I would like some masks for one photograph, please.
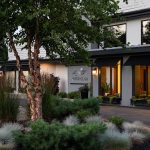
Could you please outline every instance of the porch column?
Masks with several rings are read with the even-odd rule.
[[[16,88],[15,92],[18,93],[19,91],[19,71],[16,71],[16,76],[15,80],[16,84]]]
[[[98,68],[96,68],[96,72],[94,75],[92,72],[92,79],[93,93],[93,97],[97,97],[99,94],[99,79]]]
[[[122,101],[121,105],[124,106],[130,106],[130,100],[132,97],[132,66],[122,66]],[[123,60],[123,64],[125,63],[128,58],[129,57],[124,57]]]

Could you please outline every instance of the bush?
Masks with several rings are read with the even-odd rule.
[[[13,134],[15,131],[18,131],[22,129],[22,126],[18,124],[14,123],[6,123],[8,124],[4,124],[0,129],[0,149],[3,150],[3,149],[5,150],[9,150],[14,149],[15,145]]]
[[[67,98],[67,93],[63,92],[59,92],[58,95],[59,97],[63,98]]]
[[[7,93],[4,93],[2,90],[0,93],[0,120],[3,122],[13,122],[17,120],[17,116],[19,111],[19,104],[16,98],[11,96]]]
[[[59,92],[59,78],[54,76],[53,74],[44,74],[41,76],[42,84],[42,90],[44,94],[45,92],[50,94],[55,95]]]
[[[76,91],[74,92],[72,92],[68,93],[68,98],[73,99],[79,99],[80,97],[80,92]]]
[[[102,146],[104,150],[128,150],[130,149],[132,145],[131,143],[131,139],[130,139],[128,134],[124,132],[122,133],[118,132],[120,131],[114,130],[110,130],[108,128],[101,138]]]
[[[83,100],[79,99],[78,99],[74,101],[76,107],[77,105],[78,109],[78,110],[85,109],[87,109],[93,113],[91,114],[95,114],[99,112],[100,107],[99,106],[99,102],[97,98],[91,98],[87,99],[81,99]]]
[[[100,104],[103,102],[103,96],[98,96],[97,99],[98,99]]]
[[[67,126],[63,124],[54,122],[56,123],[49,124],[41,120],[39,120],[31,125],[32,130],[29,132],[25,134],[21,132],[18,132],[15,137],[17,143],[20,149],[24,150],[28,149],[33,150],[49,150],[47,149],[57,150],[100,150],[101,146],[100,140],[97,140],[99,134],[104,133],[106,126],[102,123],[86,124],[82,124],[70,126]]]
[[[55,96],[51,96],[51,95],[45,93],[43,96],[42,107],[43,105],[43,117],[45,120],[50,121],[54,119],[62,120],[68,116],[71,115],[76,115],[78,111],[78,113],[82,110],[86,111],[88,114],[92,114],[94,115],[99,112],[99,102],[98,100],[93,98],[91,99],[83,99],[85,100],[77,99],[73,101],[67,100],[65,100]],[[80,113],[81,115],[81,112]]]
[[[122,125],[124,121],[125,120],[121,117],[115,116],[113,116],[109,118],[109,121],[116,125],[116,126],[120,128],[121,126],[122,128]]]
[[[78,111],[77,114],[76,114],[80,121],[82,122],[86,119],[85,118],[92,115],[91,111],[87,109],[85,110],[82,109]]]

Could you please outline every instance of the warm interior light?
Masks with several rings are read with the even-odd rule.
[[[93,75],[97,75],[97,68],[93,68],[92,73]]]
[[[119,61],[117,66],[118,68],[118,94],[120,94],[121,90],[121,86],[120,88],[121,84],[121,77],[120,79],[121,75],[121,61]]]

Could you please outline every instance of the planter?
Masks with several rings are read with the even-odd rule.
[[[147,99],[143,98],[139,99],[132,99],[131,98],[130,103],[133,107],[133,105],[136,106],[148,106]]]
[[[117,97],[115,97],[114,99],[113,97],[112,104],[121,104],[121,98]]]
[[[81,91],[81,99],[85,99],[88,98],[88,89],[87,91],[83,90],[85,91]]]
[[[102,103],[109,104],[110,104],[110,98],[107,96],[103,96],[103,98],[101,99],[103,99]]]

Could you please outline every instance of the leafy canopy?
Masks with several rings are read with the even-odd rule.
[[[5,36],[7,32],[11,32],[15,40],[16,44],[24,44],[27,49],[27,43],[30,39],[32,45],[35,41],[35,36],[37,33],[40,38],[40,47],[45,48],[47,55],[52,59],[56,58],[58,55],[68,61],[74,60],[76,58],[84,58],[85,63],[88,59],[88,54],[85,50],[89,42],[100,42],[104,40],[104,36],[103,25],[111,23],[112,18],[116,13],[119,8],[117,0],[24,0],[26,1],[18,0],[0,0],[0,10],[1,36],[6,39],[7,37]]]

